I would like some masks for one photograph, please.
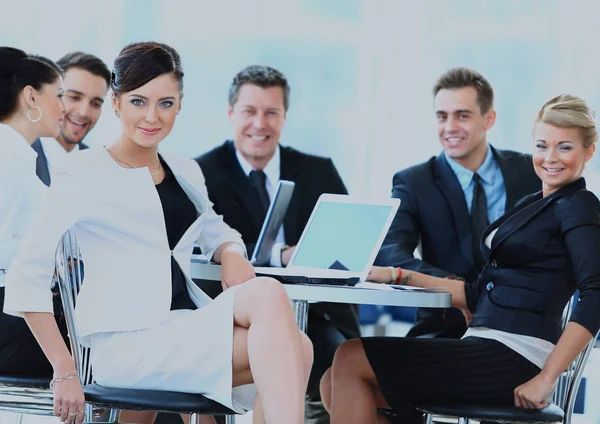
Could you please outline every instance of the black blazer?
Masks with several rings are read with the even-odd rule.
[[[475,265],[469,213],[464,194],[459,182],[444,156],[440,154],[426,162],[401,171],[394,175],[392,197],[401,198],[401,204],[376,260],[375,265],[400,267],[439,277],[456,275],[473,282],[481,270]],[[497,150],[491,147],[502,173],[506,190],[506,211],[510,210],[520,198],[538,191],[542,184],[533,169],[531,156],[511,151]],[[438,309],[418,309],[417,324],[408,335],[415,336],[434,333],[439,336],[458,338],[466,331],[466,324],[461,312],[452,308],[444,312]],[[420,242],[421,260],[412,255]]]
[[[585,179],[581,178],[543,199],[541,192],[531,195],[515,208],[488,227],[482,236],[482,249],[488,263],[476,281],[465,286],[468,306],[475,314],[471,322],[472,327],[483,326],[508,332],[541,338],[553,343],[557,342],[561,334],[561,319],[564,307],[577,288],[580,292],[579,300],[570,320],[580,323],[594,336],[600,327],[600,243],[600,203],[594,194],[585,189]],[[492,240],[490,250],[483,241],[494,229],[498,229]]]
[[[51,180],[48,163],[46,156],[44,152],[43,147],[39,138],[32,143],[32,148],[36,151],[38,155],[36,161],[36,174],[40,179],[46,186],[50,186]],[[88,149],[87,145],[81,142],[79,145],[80,150]]]
[[[213,202],[215,211],[223,216],[225,222],[240,233],[250,254],[257,242],[264,218],[261,205],[248,177],[244,172],[236,157],[235,148],[232,141],[226,142],[196,159],[205,177],[209,198]],[[280,146],[280,179],[295,182],[295,189],[283,223],[286,244],[293,246],[297,243],[319,197],[322,193],[347,194],[347,191],[331,159],[306,154],[289,147]],[[317,313],[332,323],[348,337],[359,337],[358,321],[354,308],[348,305],[324,303],[311,304],[310,310]]]

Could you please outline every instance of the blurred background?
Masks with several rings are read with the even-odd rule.
[[[19,2],[1,0],[5,4],[0,34],[0,44],[14,46],[55,59],[70,51],[81,50],[98,55],[112,68],[113,60],[124,45],[135,40],[158,40],[174,46],[181,54],[186,75],[183,108],[171,136],[164,143],[162,149],[192,157],[205,152],[232,135],[226,116],[228,87],[234,75],[247,64],[268,64],[281,70],[288,78],[292,89],[291,104],[281,142],[307,152],[332,157],[351,193],[373,197],[388,196],[395,171],[424,160],[440,150],[435,132],[431,87],[438,76],[452,66],[471,66],[488,78],[495,89],[498,118],[488,138],[497,147],[529,151],[532,122],[541,104],[563,91],[584,97],[594,108],[600,108],[600,56],[597,52],[600,2],[589,0],[419,0],[232,0],[181,2],[158,0],[108,0],[92,2],[30,0]],[[118,122],[107,103],[101,119],[86,141],[93,145],[110,144],[118,132]]]
[[[183,107],[173,132],[161,149],[191,157],[202,154],[232,136],[226,115],[228,87],[234,75],[248,64],[269,64],[286,74],[291,86],[291,104],[281,142],[306,152],[331,157],[351,193],[372,198],[389,196],[393,174],[400,169],[423,161],[441,150],[436,136],[431,89],[437,77],[452,66],[471,66],[488,78],[495,90],[498,118],[488,137],[493,146],[530,152],[532,122],[540,106],[549,98],[566,92],[584,97],[593,108],[600,109],[600,57],[598,53],[600,2],[593,0],[425,0],[205,0],[189,2],[158,0],[49,1],[40,0],[12,1],[0,0],[3,13],[0,28],[0,45],[9,45],[57,59],[69,51],[80,50],[100,56],[110,67],[121,48],[131,41],[154,40],[170,44],[180,52],[186,74]],[[107,101],[101,118],[85,142],[95,147],[111,143],[118,133],[118,122]],[[600,367],[595,355],[590,363],[587,399],[597,399],[600,392]],[[600,423],[600,404],[588,400],[584,416],[578,416],[578,422]],[[588,185],[600,189],[600,163],[597,159],[588,166]]]

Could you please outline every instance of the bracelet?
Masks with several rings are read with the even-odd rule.
[[[394,285],[399,285],[401,283],[403,271],[402,270],[399,266],[397,269],[397,272],[398,274],[396,279]]]
[[[398,277],[398,272],[397,268],[393,267],[389,266],[391,267],[387,267],[391,270],[392,274],[392,276],[390,282],[390,284],[394,284]]]
[[[55,384],[61,382],[65,380],[70,380],[74,378],[79,376],[79,375],[78,371],[73,372],[75,373],[68,374],[62,377],[57,377],[51,380],[50,385],[50,390],[53,390]]]

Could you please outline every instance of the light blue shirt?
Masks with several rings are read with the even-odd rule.
[[[477,171],[480,177],[486,196],[489,222],[491,223],[495,221],[505,213],[506,199],[506,191],[503,176],[500,168],[494,156],[490,147],[488,145],[488,150],[484,161]],[[467,204],[468,209],[470,214],[472,205],[474,184],[473,179],[474,172],[460,165],[452,159],[444,152],[444,155],[449,165],[455,174],[463,191]]]

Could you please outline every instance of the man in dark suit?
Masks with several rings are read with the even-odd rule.
[[[485,264],[480,249],[480,237],[485,228],[515,205],[519,198],[541,189],[541,183],[533,169],[531,156],[511,151],[497,150],[488,144],[486,134],[494,124],[496,116],[493,106],[493,90],[490,84],[481,74],[467,68],[456,68],[448,71],[440,77],[433,89],[438,136],[444,150],[439,156],[394,174],[392,196],[401,199],[401,205],[376,260],[376,265],[405,268],[440,277],[456,276],[472,282]],[[409,331],[409,336],[416,336],[460,338],[466,330],[469,313],[452,308],[445,311],[419,309],[415,326]],[[413,254],[418,245],[422,259],[415,258]]]
[[[228,115],[234,130],[234,139],[197,158],[205,177],[209,196],[217,213],[223,215],[225,222],[240,232],[251,255],[260,232],[270,200],[274,193],[278,180],[295,181],[295,189],[281,230],[271,255],[271,266],[286,266],[316,203],[321,193],[348,194],[346,189],[331,159],[306,154],[289,147],[279,146],[279,138],[284,125],[289,102],[289,86],[284,76],[277,70],[264,66],[249,66],[236,75],[230,88]],[[307,333],[314,345],[315,359],[307,396],[307,422],[328,423],[329,418],[320,401],[318,385],[321,376],[331,364],[337,346],[348,339],[360,336],[355,309],[351,305],[318,303],[310,306]]]
[[[36,168],[37,175],[48,187],[51,182],[51,170],[53,164],[68,154],[88,148],[82,141],[95,125],[99,118],[106,93],[110,84],[111,74],[104,62],[95,56],[80,52],[71,52],[60,59],[56,62],[63,69],[64,101],[68,111],[63,120],[59,135],[55,138],[44,138],[35,140],[32,146],[38,154]]]

